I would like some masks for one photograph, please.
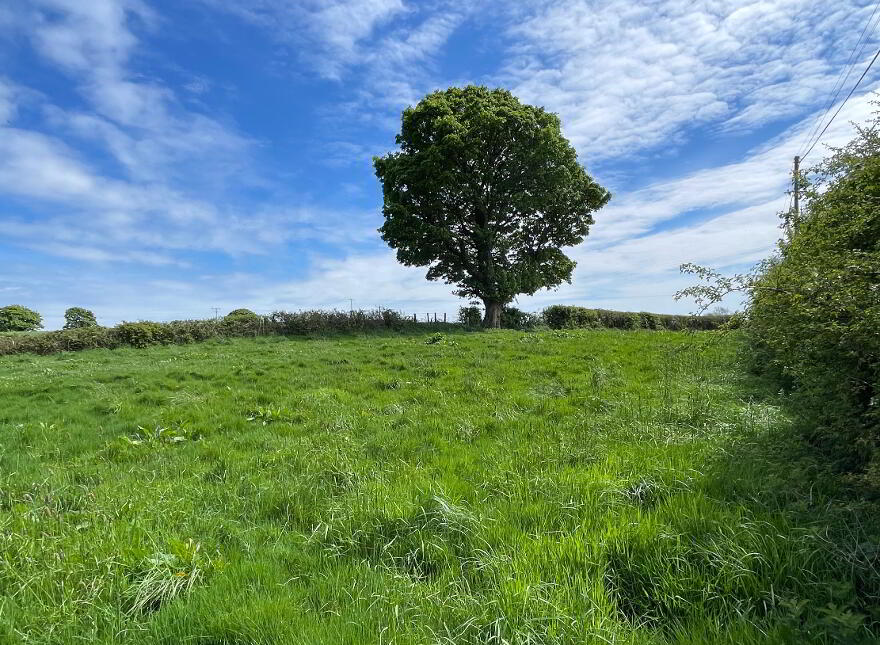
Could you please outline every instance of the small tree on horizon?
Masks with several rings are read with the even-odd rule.
[[[80,307],[71,307],[66,310],[64,315],[65,319],[65,324],[62,329],[71,329],[89,327],[93,327],[98,325],[96,318],[93,312],[87,309]]]
[[[0,307],[0,331],[33,331],[42,328],[42,316],[37,312],[21,305],[9,305],[4,307]]]
[[[611,194],[591,178],[577,160],[576,151],[561,133],[559,117],[539,107],[523,104],[507,90],[470,86],[434,92],[403,112],[401,133],[395,138],[400,150],[374,160],[375,171],[383,186],[385,223],[379,230],[384,240],[397,251],[397,260],[408,266],[429,266],[426,278],[456,285],[456,295],[481,299],[485,307],[484,327],[500,327],[502,308],[520,294],[532,294],[542,288],[552,288],[570,280],[575,264],[561,249],[581,243],[593,222],[592,213],[607,203]]]

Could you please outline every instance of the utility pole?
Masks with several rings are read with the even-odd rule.
[[[215,320],[219,319],[219,312],[220,308],[218,307],[214,307],[210,308],[214,311],[215,316]]]
[[[793,185],[793,198],[795,218],[799,217],[799,176],[800,156],[795,155],[794,160]]]

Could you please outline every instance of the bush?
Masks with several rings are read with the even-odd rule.
[[[458,322],[468,327],[477,327],[481,325],[482,319],[483,317],[481,309],[475,305],[471,305],[459,307]]]
[[[0,355],[19,353],[49,354],[64,351],[75,351],[99,348],[115,348],[121,344],[112,329],[96,326],[65,330],[33,333],[14,336],[0,336]]]
[[[241,308],[231,311],[221,320],[222,334],[233,336],[253,336],[258,335],[264,332],[265,322],[265,318],[250,310]],[[201,321],[185,321],[191,323]]]
[[[42,328],[42,316],[37,312],[20,305],[11,305],[0,308],[0,331],[32,331]]]
[[[303,335],[319,333],[378,331],[392,329],[398,330],[415,326],[419,324],[392,310],[384,309],[366,311],[311,310],[298,312],[274,312],[267,319],[267,327],[275,333],[290,335]]]
[[[245,322],[230,324],[223,321],[207,320],[178,320],[162,324],[166,330],[165,337],[167,342],[178,344],[184,344],[201,341],[217,337],[253,335],[252,326],[248,326]]]
[[[410,322],[399,312],[388,309],[382,309],[380,312],[385,327],[391,329],[402,329]]]
[[[90,349],[114,347],[119,345],[112,337],[112,330],[95,325],[74,328],[59,332],[53,332],[51,339],[54,345],[59,347],[56,351],[77,351]]]
[[[502,309],[501,324],[503,328],[523,330],[533,330],[542,325],[543,319],[538,315],[520,310],[514,307],[506,306]]]
[[[599,318],[596,311],[581,307],[561,305],[553,305],[543,310],[543,317],[546,324],[553,329],[568,329],[594,327],[599,325]]]
[[[536,329],[543,324],[543,318],[539,315],[523,311],[513,306],[503,306],[501,316],[501,327],[507,329],[530,330]],[[483,319],[483,311],[478,305],[472,305],[459,307],[458,322],[469,328],[481,327]]]
[[[72,329],[88,327],[94,327],[98,325],[97,321],[93,312],[87,309],[79,307],[71,307],[66,310],[64,316],[66,321],[63,329]]]
[[[114,328],[114,332],[121,342],[135,347],[142,348],[150,345],[167,343],[173,339],[174,335],[168,325],[164,325],[160,323],[148,321],[141,321],[139,322],[123,322]]]

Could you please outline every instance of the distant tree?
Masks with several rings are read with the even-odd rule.
[[[457,285],[457,295],[481,299],[485,307],[484,326],[500,327],[503,307],[519,294],[529,294],[570,280],[575,263],[560,250],[582,242],[593,222],[591,213],[605,205],[611,194],[591,178],[577,160],[576,151],[561,134],[559,116],[521,102],[507,90],[472,86],[429,93],[418,105],[403,111],[401,133],[395,138],[400,150],[374,160],[376,173],[383,186],[385,224],[379,229],[383,239],[397,251],[397,260],[408,266],[428,266],[427,278]]]
[[[70,307],[65,312],[65,321],[64,329],[71,329],[98,326],[94,313],[87,309],[79,307]]]
[[[11,305],[0,308],[0,331],[32,331],[42,327],[42,316],[37,312],[20,305]]]

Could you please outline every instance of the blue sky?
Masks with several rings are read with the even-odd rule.
[[[615,194],[584,243],[569,252],[579,262],[571,285],[519,299],[519,306],[533,311],[557,301],[628,310],[689,311],[693,304],[673,301],[672,294],[690,281],[676,267],[690,261],[735,271],[769,254],[778,234],[776,213],[785,206],[791,161],[818,116],[874,7],[866,0],[807,1],[691,0],[527,0],[477,3],[449,0],[5,0],[0,9],[0,304],[20,303],[43,312],[47,327],[59,327],[65,307],[86,306],[102,321],[204,317],[245,305],[259,312],[310,307],[387,306],[410,312],[456,312],[459,302],[448,285],[424,281],[425,269],[400,267],[379,238],[381,192],[370,159],[392,149],[401,110],[431,90],[472,82],[509,88],[523,100],[556,111],[588,172]],[[865,121],[871,110],[866,92],[875,88],[877,77],[869,76],[822,140],[841,144],[853,135],[849,121]],[[878,45],[873,35],[855,65],[860,73]]]

